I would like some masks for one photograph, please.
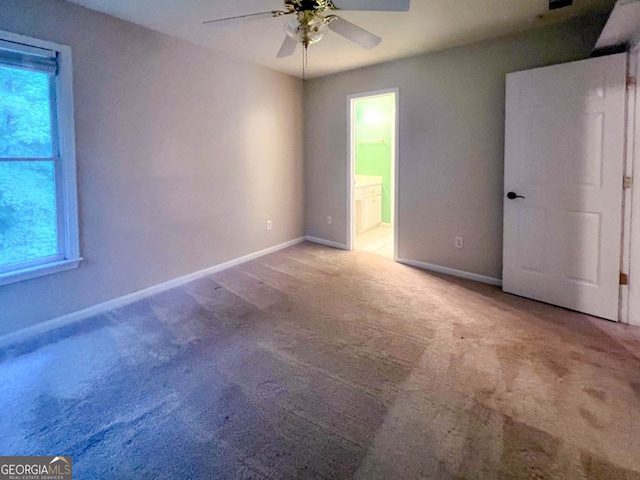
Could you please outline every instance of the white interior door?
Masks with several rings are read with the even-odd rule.
[[[619,285],[622,215],[626,80],[626,53],[511,74],[507,76],[503,276],[503,291],[617,321],[619,313]],[[509,191],[525,198],[509,199]]]

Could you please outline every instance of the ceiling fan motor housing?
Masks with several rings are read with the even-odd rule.
[[[333,7],[332,0],[284,0],[285,6],[290,12],[301,12],[310,11],[314,12],[319,13],[329,8]]]

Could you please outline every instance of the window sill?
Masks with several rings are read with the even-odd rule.
[[[6,285],[22,281],[56,273],[77,268],[82,260],[82,257],[74,260],[66,260],[54,262],[14,271],[0,274],[0,286]]]

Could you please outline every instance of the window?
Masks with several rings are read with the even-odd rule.
[[[0,31],[0,285],[10,283],[77,267],[80,262],[78,240],[75,159],[71,81],[71,50],[67,47]]]

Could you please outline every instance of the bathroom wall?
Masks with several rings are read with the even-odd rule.
[[[356,154],[355,169],[356,175],[369,175],[382,177],[382,223],[391,223],[391,206],[392,178],[391,173],[392,151],[393,121],[395,102],[394,96],[389,95],[379,97],[358,99],[355,103],[356,131]]]

